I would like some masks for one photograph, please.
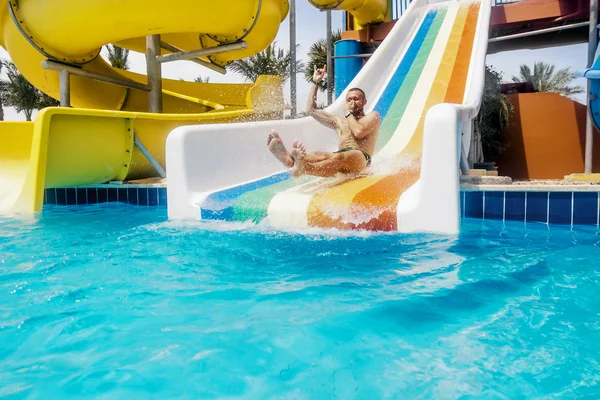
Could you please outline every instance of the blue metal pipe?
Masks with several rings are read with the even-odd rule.
[[[334,62],[335,76],[335,90],[336,98],[340,96],[340,95],[359,72],[363,65],[363,58],[336,58]],[[335,43],[335,52],[336,57],[343,56],[349,56],[361,54],[363,50],[363,46],[359,41],[346,39],[348,40],[341,40]]]

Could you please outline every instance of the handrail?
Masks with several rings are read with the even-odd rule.
[[[188,60],[197,64],[210,69],[221,74],[226,74],[226,69],[211,62],[205,61],[199,58],[192,58]],[[185,51],[181,49],[166,42],[161,41],[160,46],[164,49],[174,53],[184,52]]]
[[[151,89],[149,85],[126,79],[115,78],[79,68],[69,65],[49,60],[44,60],[42,63],[42,68],[59,72],[66,71],[70,74],[80,76],[86,78],[121,86],[146,91],[150,91]]]

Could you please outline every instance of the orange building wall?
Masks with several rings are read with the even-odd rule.
[[[563,179],[565,175],[584,172],[586,106],[554,93],[508,94],[510,101],[514,108],[514,113],[509,127],[503,134],[503,145],[508,146],[497,162],[499,175],[509,176],[515,180],[536,179]],[[595,129],[593,172],[600,172],[600,133]]]

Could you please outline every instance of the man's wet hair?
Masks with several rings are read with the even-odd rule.
[[[355,87],[350,89],[349,89],[347,93],[351,92],[352,91],[357,91],[361,92],[361,93],[363,97],[363,99],[366,99],[366,95],[364,91],[361,89],[357,87]]]

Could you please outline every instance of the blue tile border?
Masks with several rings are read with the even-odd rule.
[[[54,188],[44,190],[44,205],[84,205],[111,202],[125,203],[134,205],[158,207],[167,207],[167,202],[166,187],[101,187],[95,186],[90,187]]]
[[[505,192],[486,192],[484,195],[484,219],[502,219],[505,212],[504,208],[505,204]]]
[[[462,218],[469,218],[542,223],[556,225],[590,225],[600,227],[600,191],[541,191],[487,190],[462,190],[460,196],[460,212]],[[97,185],[92,187],[82,187],[45,189],[44,196],[44,205],[83,205],[110,202],[124,203],[146,207],[167,207],[167,187],[134,187],[130,185],[101,187]]]
[[[504,219],[507,220],[521,221],[525,222],[526,201],[525,203],[526,196],[526,192],[505,192],[505,206]]]
[[[98,203],[97,199],[98,197],[98,193],[97,188],[88,188],[87,191],[87,204],[94,204]]]
[[[159,204],[159,189],[157,188],[148,188],[148,205],[151,206],[158,206]]]
[[[549,213],[548,208],[549,196],[549,192],[526,192],[526,199],[525,222],[537,222],[548,223],[548,219]]]
[[[552,225],[590,225],[600,227],[600,191],[516,191],[512,190],[502,191],[466,190],[460,195],[461,205],[461,216],[467,218],[486,219],[508,221],[518,221],[528,223],[542,223]]]
[[[549,192],[549,202],[548,219],[549,223],[567,224],[571,224],[572,220],[573,200],[573,192]]]
[[[600,212],[599,207],[600,201],[599,197],[600,193],[575,192],[573,198],[573,224],[588,225],[599,225]]]
[[[465,211],[464,215],[468,218],[483,218],[484,212],[485,212],[484,207],[484,192],[474,192],[465,192]]]

